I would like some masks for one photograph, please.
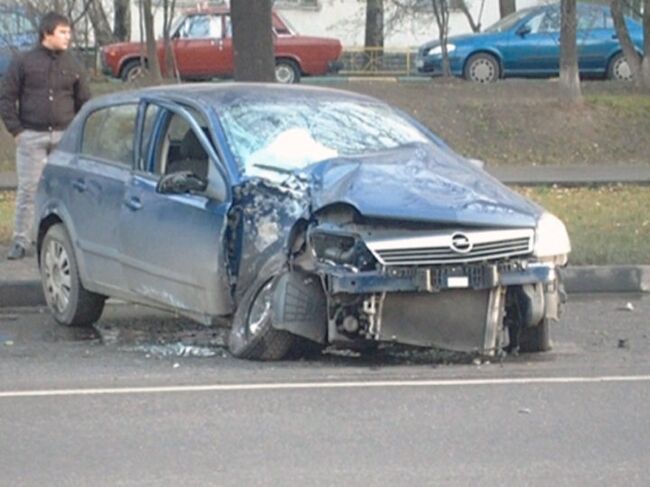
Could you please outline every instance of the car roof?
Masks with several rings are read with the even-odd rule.
[[[286,85],[275,83],[241,83],[233,82],[209,83],[187,83],[163,85],[109,94],[93,99],[89,103],[90,107],[102,106],[132,102],[144,96],[163,97],[192,105],[197,104],[215,107],[221,106],[225,107],[244,100],[265,101],[290,101],[302,98],[307,99],[335,99],[369,103],[384,104],[384,102],[369,96],[343,90],[313,86],[295,85]]]

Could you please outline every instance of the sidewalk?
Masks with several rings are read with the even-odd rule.
[[[547,166],[517,167],[493,167],[488,169],[495,177],[508,184],[534,185],[553,184],[569,186],[614,183],[650,184],[650,165],[571,166],[567,167]],[[650,292],[650,266],[628,265],[626,266],[584,266],[568,267],[564,273],[566,288],[569,293],[608,292]],[[19,261],[7,261],[5,257],[8,250],[6,246],[0,245],[0,308],[5,307],[33,306],[44,304],[36,258],[32,256]],[[0,190],[11,190],[15,188],[16,181],[14,173],[0,173]]]

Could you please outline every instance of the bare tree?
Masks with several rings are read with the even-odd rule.
[[[438,29],[438,36],[442,53],[442,75],[445,77],[450,77],[451,73],[447,43],[449,27],[449,17],[450,13],[448,0],[431,0],[435,19]]]
[[[159,84],[162,82],[162,78],[157,49],[157,44],[154,32],[154,23],[152,5],[152,0],[142,0],[141,5],[144,27],[146,51],[147,67],[149,75],[149,81],[153,84]]]
[[[646,90],[650,90],[650,0],[644,0],[644,13],[643,20],[644,42],[644,54],[641,68],[642,74],[643,84]]]
[[[365,37],[365,48],[383,48],[384,44],[384,0],[366,0],[366,14]]]
[[[115,39],[108,17],[101,1],[97,0],[91,0],[89,3],[88,14],[91,24],[92,24],[96,43],[100,45],[110,44],[115,41]]]
[[[113,35],[116,40],[122,41],[126,41],[130,40],[131,26],[131,4],[130,0],[114,0],[114,22]]]
[[[234,77],[236,81],[275,81],[275,74],[274,49],[273,44],[271,0],[231,0],[231,15],[233,31]]]
[[[502,18],[516,11],[516,0],[499,0],[499,4],[500,16]]]
[[[644,55],[638,53],[630,36],[625,20],[623,11],[624,7],[624,0],[611,0],[610,7],[615,29],[628,66],[632,75],[633,80],[638,87],[644,87],[650,90],[650,0],[644,0],[643,19],[644,41]]]
[[[166,78],[180,78],[177,69],[175,56],[170,37],[171,24],[174,16],[176,0],[163,0],[163,49],[165,62],[164,71]]]
[[[458,7],[465,16],[471,28],[474,33],[480,32],[481,28],[481,19],[485,4],[485,0],[481,0],[481,4],[477,21],[475,21],[473,17],[465,0],[458,0]]]
[[[580,84],[578,65],[576,32],[577,26],[576,0],[561,0],[560,63],[560,78],[559,82],[561,95],[564,99],[572,103],[577,104],[581,103],[582,99]]]

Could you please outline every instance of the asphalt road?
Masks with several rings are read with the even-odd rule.
[[[223,349],[224,331],[198,327],[184,320],[130,306],[110,305],[96,332],[57,328],[43,310],[0,311],[0,485],[363,485],[647,485],[650,472],[650,396],[650,297],[622,295],[573,297],[562,324],[555,329],[555,351],[477,364],[470,358],[430,352],[391,350],[363,358],[347,352],[273,364],[233,360]],[[180,357],[172,354],[215,354],[209,357]],[[179,341],[195,346],[181,348]]]

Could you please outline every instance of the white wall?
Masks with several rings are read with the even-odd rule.
[[[299,33],[306,35],[333,37],[340,39],[344,47],[362,47],[364,43],[365,13],[365,2],[361,0],[319,0],[319,8],[295,8],[278,6],[277,10],[288,20]],[[421,13],[410,16],[398,25],[385,29],[385,47],[399,49],[412,48],[437,37],[437,28],[434,16],[429,13]],[[499,19],[498,0],[486,0],[480,20],[483,29]],[[452,11],[450,18],[450,35],[472,32],[464,15],[459,11]],[[138,0],[134,0],[132,11],[132,40],[140,40]],[[482,0],[466,0],[475,20],[478,21]],[[522,8],[543,3],[549,0],[517,0],[517,7]],[[160,32],[162,24],[162,14],[158,11],[155,20],[156,31]]]

